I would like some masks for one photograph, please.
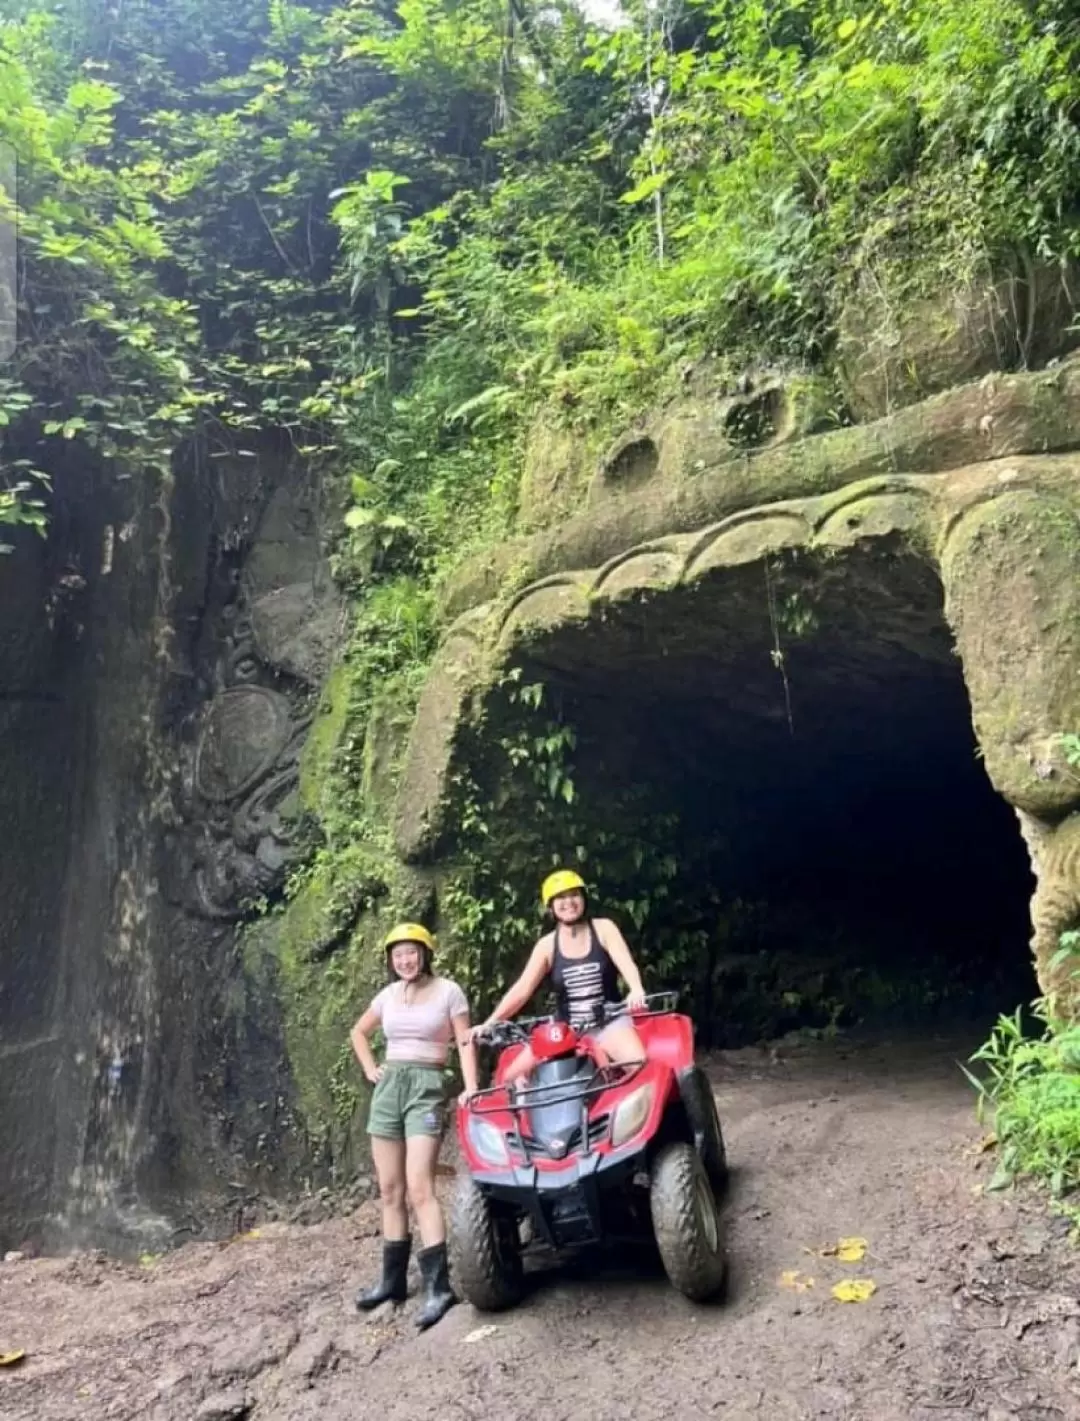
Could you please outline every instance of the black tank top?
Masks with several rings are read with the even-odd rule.
[[[585,1030],[598,1024],[595,1014],[596,1008],[604,1003],[619,1002],[617,969],[602,945],[591,920],[589,920],[589,952],[582,958],[565,957],[560,948],[560,928],[555,930],[551,978],[556,997],[556,1014],[559,1019],[568,1022],[576,1030]]]

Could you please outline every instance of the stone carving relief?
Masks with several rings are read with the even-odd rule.
[[[231,593],[216,617],[209,695],[197,712],[186,768],[182,811],[185,822],[184,880],[181,891],[184,908],[200,917],[234,922],[283,888],[288,871],[307,849],[308,826],[298,793],[301,752],[312,721],[321,682],[329,666],[340,621],[340,607],[322,559],[311,514],[294,491],[280,488],[272,497],[252,542],[231,574]]]

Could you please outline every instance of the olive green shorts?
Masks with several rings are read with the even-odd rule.
[[[368,1132],[374,1136],[395,1140],[420,1136],[441,1137],[446,1123],[446,1096],[441,1068],[392,1063],[387,1065],[373,1092],[370,1105]]]

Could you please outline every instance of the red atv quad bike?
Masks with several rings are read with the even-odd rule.
[[[646,1062],[629,1067],[610,1064],[595,1041],[551,1016],[497,1024],[484,1035],[487,1043],[503,1049],[492,1085],[457,1111],[458,1140],[467,1172],[461,1176],[451,1216],[450,1243],[454,1280],[462,1296],[480,1310],[501,1310],[517,1303],[524,1291],[523,1254],[527,1245],[562,1251],[588,1245],[639,1242],[653,1236],[669,1281],[688,1298],[699,1303],[716,1295],[725,1283],[726,1257],[719,1205],[727,1177],[725,1149],[713,1095],[703,1071],[694,1064],[692,1020],[674,1011],[675,995],[653,995],[632,1017],[646,1049]],[[527,1042],[538,1064],[524,1082],[502,1085],[510,1065]],[[627,1010],[620,1005],[604,1008],[600,1025]]]

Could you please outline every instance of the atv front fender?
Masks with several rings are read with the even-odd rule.
[[[696,1064],[682,1069],[676,1075],[680,1098],[684,1107],[696,1150],[702,1160],[715,1196],[719,1198],[726,1186],[727,1180],[726,1150],[713,1092],[704,1071]]]

